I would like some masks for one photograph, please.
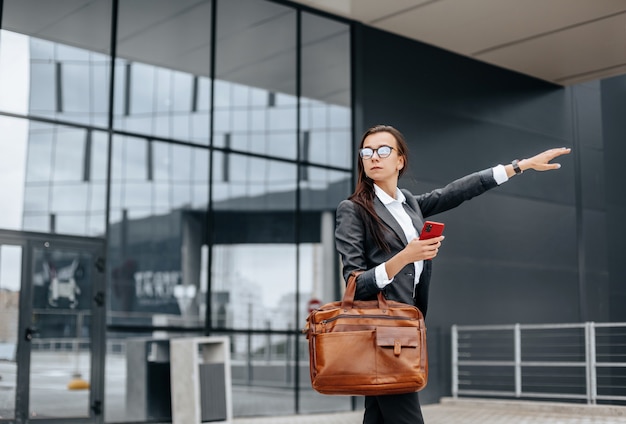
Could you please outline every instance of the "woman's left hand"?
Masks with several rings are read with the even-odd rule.
[[[544,171],[558,169],[562,166],[558,163],[550,163],[550,161],[562,155],[568,154],[571,152],[571,148],[553,148],[526,159],[519,161],[519,165],[523,172],[525,169],[533,169],[537,171]]]

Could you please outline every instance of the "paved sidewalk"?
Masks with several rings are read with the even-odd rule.
[[[577,424],[626,424],[626,406],[602,406],[570,404],[565,403],[472,399],[461,399],[443,398],[439,404],[426,405],[422,407],[426,424]],[[255,418],[239,418],[234,420],[234,424],[312,424],[316,423],[331,424],[360,424],[362,420],[362,411],[327,414],[318,414],[291,416]]]

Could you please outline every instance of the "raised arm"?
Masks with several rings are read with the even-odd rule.
[[[530,158],[515,161],[511,164],[505,166],[506,173],[509,178],[513,176],[517,173],[521,173],[526,170],[531,169],[538,171],[544,171],[558,169],[562,166],[558,163],[549,163],[554,159],[562,155],[568,154],[571,152],[571,148],[553,148],[538,154]],[[516,173],[514,164],[516,162],[519,169]]]

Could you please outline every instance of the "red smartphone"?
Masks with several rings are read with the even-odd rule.
[[[425,221],[424,225],[421,232],[419,239],[421,240],[428,239],[441,236],[443,232],[444,228],[444,223],[432,221]]]

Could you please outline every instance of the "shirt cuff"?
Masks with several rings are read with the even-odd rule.
[[[389,279],[386,271],[385,264],[386,263],[382,263],[375,268],[375,273],[376,283],[379,288],[382,289],[393,281],[393,278]]]
[[[497,184],[499,185],[509,180],[505,168],[503,165],[498,165],[493,168],[492,167],[493,172],[493,176]]]

